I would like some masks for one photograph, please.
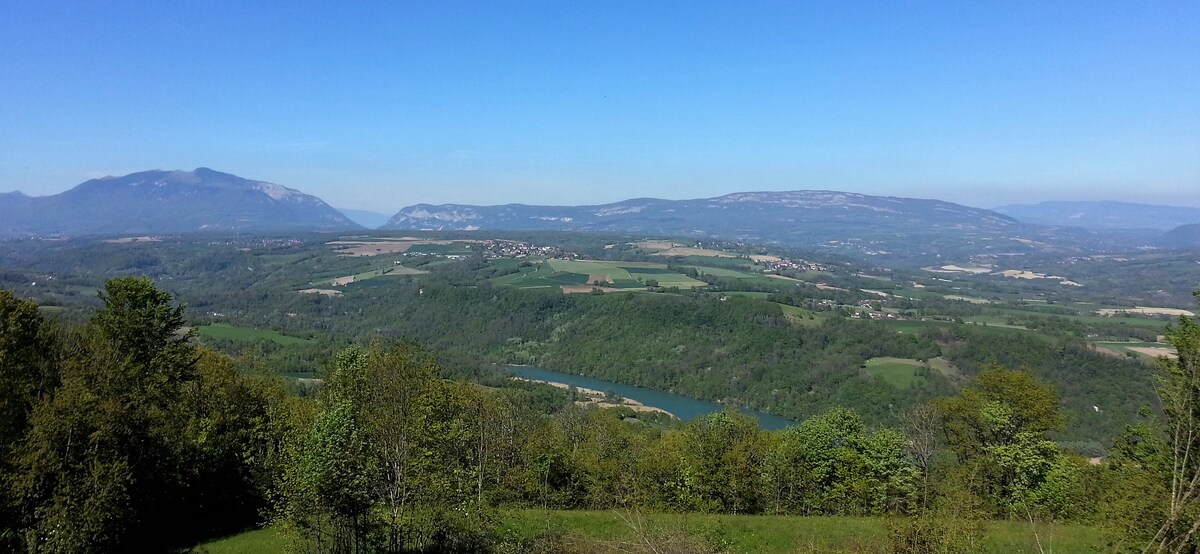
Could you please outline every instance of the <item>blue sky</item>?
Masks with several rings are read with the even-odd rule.
[[[1200,206],[1200,2],[561,2],[351,2],[304,5],[300,2],[6,2],[0,3],[0,189],[50,195],[95,176],[144,170],[207,167],[299,188],[339,206],[389,212],[412,203],[601,203],[633,197],[694,198],[747,190],[835,189],[874,194],[939,198],[981,207],[1051,199],[1106,199]]]

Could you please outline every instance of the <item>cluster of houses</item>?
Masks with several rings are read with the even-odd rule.
[[[826,271],[830,268],[825,265],[805,260],[796,260],[785,258],[781,258],[777,260],[770,260],[759,262],[769,270],[778,271],[790,270],[799,271]]]
[[[527,258],[534,257],[568,259],[576,259],[580,256],[575,253],[551,246],[539,246],[517,241],[505,240],[488,240],[482,241],[483,251],[483,257],[488,258]]]

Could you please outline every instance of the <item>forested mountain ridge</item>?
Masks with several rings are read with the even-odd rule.
[[[937,200],[877,196],[827,190],[802,190],[783,192],[740,192],[713,198],[684,200],[634,199],[609,204],[581,206],[544,206],[513,204],[492,206],[419,204],[402,209],[381,229],[412,230],[549,230],[603,233],[630,233],[764,244],[769,243],[854,255],[885,263],[929,263],[943,258],[974,254],[1011,255],[1044,252],[1083,252],[1108,249],[1128,249],[1145,243],[1148,236],[1103,234],[1082,229],[1032,225],[994,211]]]
[[[1017,225],[1017,220],[994,212],[936,200],[873,196],[839,191],[800,190],[784,192],[741,192],[707,199],[673,200],[642,198],[601,205],[577,206],[544,206],[515,204],[488,206],[419,204],[405,208],[392,217],[384,228],[393,229],[461,230],[474,228],[503,230],[534,229],[640,232],[651,234],[714,234],[732,238],[766,232],[762,224],[789,224],[800,227],[825,223],[888,225],[914,224],[934,228],[972,227],[990,229],[1009,229]]]
[[[1164,247],[1169,248],[1193,248],[1200,247],[1200,223],[1192,223],[1194,224],[1182,225],[1171,230],[1164,234],[1160,239],[1159,244]]]
[[[360,227],[317,197],[274,183],[250,180],[205,168],[190,171],[144,171],[123,176],[92,179],[64,192],[50,196],[32,197],[17,192],[0,195],[0,237],[27,236],[71,236],[105,234],[174,233],[205,231],[236,231],[245,232],[355,229]]]

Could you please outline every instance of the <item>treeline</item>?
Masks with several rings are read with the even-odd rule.
[[[2,474],[0,549],[35,552],[163,551],[252,524],[270,522],[284,531],[294,550],[308,552],[417,552],[536,551],[548,545],[499,532],[497,510],[512,507],[662,510],[751,514],[894,515],[890,532],[896,552],[920,552],[978,544],[981,520],[993,518],[1091,523],[1104,531],[1115,551],[1139,551],[1148,540],[1166,545],[1164,552],[1194,552],[1200,490],[1199,433],[1191,428],[1200,415],[1200,329],[1186,320],[1173,336],[1182,361],[1167,365],[1162,382],[1167,421],[1132,421],[1100,466],[1060,450],[1049,437],[1064,424],[1056,391],[1029,372],[986,366],[962,392],[907,410],[902,425],[874,429],[852,410],[834,408],[784,431],[766,432],[737,412],[716,413],[676,429],[644,424],[626,412],[580,408],[544,388],[493,388],[442,378],[432,355],[413,344],[375,342],[342,350],[329,364],[315,396],[294,395],[280,379],[257,374],[224,356],[196,346],[184,329],[182,308],[148,280],[122,277],[106,284],[101,307],[82,328],[62,326],[40,317],[36,305],[0,291],[0,467]],[[724,315],[703,313],[717,333]]]

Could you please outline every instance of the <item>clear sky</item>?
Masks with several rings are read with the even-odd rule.
[[[201,166],[283,184],[321,196],[335,206],[391,212],[411,203],[603,203],[632,197],[695,198],[749,190],[826,189],[944,199],[982,207],[1050,199],[1107,199],[1200,206],[1200,2],[833,2],[660,1],[430,2],[82,2],[0,1],[0,189],[50,195],[93,177],[152,169],[190,169]]]

